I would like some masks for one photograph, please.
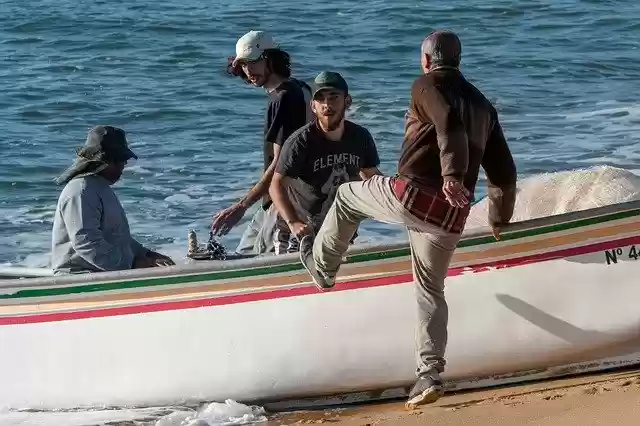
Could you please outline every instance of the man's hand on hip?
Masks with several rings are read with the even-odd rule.
[[[470,193],[460,182],[456,181],[449,181],[445,180],[442,189],[446,199],[453,207],[461,208],[469,204],[469,199]]]

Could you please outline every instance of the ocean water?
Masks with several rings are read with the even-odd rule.
[[[205,238],[213,213],[237,200],[259,177],[262,163],[261,136],[266,98],[264,91],[225,75],[226,58],[234,53],[235,40],[250,29],[266,29],[292,55],[294,76],[307,80],[323,69],[339,70],[348,79],[355,101],[348,118],[368,127],[377,141],[384,173],[395,172],[410,85],[419,72],[419,45],[424,36],[437,27],[458,31],[463,44],[462,72],[496,103],[521,176],[599,164],[638,169],[640,135],[640,53],[638,46],[640,7],[631,1],[453,1],[447,2],[387,1],[307,3],[234,0],[227,2],[197,0],[23,1],[6,0],[0,3],[0,232],[0,264],[48,266],[52,218],[59,190],[52,180],[71,163],[89,128],[102,122],[123,127],[140,159],[130,166],[116,187],[137,237],[145,244],[184,260],[187,230],[194,228]],[[365,221],[362,237],[397,238],[403,230]],[[242,222],[222,242],[234,249],[244,228]],[[478,196],[485,189],[480,182]]]
[[[132,230],[142,243],[182,260],[185,255],[187,230],[194,228],[205,238],[213,213],[237,200],[259,177],[262,165],[262,130],[266,96],[262,91],[225,74],[226,57],[234,54],[235,40],[250,29],[268,30],[293,59],[294,76],[308,80],[325,68],[340,71],[348,81],[355,101],[348,118],[367,127],[375,137],[385,173],[395,172],[411,82],[419,75],[420,41],[434,28],[456,30],[463,42],[462,72],[496,104],[521,176],[605,164],[638,171],[640,158],[640,5],[630,1],[558,0],[538,1],[384,1],[334,2],[180,0],[93,0],[2,0],[0,8],[0,265],[48,266],[52,218],[60,189],[52,180],[72,162],[75,148],[83,143],[90,126],[108,123],[126,129],[132,148],[140,157],[125,173],[116,190],[128,214]],[[366,221],[362,228],[362,239],[403,237],[401,229]],[[242,222],[221,242],[234,249],[244,227]],[[485,185],[480,181],[477,195],[481,197]]]

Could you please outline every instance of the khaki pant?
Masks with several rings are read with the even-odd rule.
[[[371,219],[391,224],[404,225],[408,230],[416,292],[419,321],[416,331],[416,356],[418,365],[416,373],[418,377],[430,375],[437,377],[444,371],[445,361],[444,356],[447,340],[448,307],[444,295],[444,281],[455,248],[460,238],[460,234],[448,233],[415,217],[407,211],[396,197],[390,178],[376,175],[366,181],[347,183],[340,186],[333,204],[314,242],[313,255],[318,270],[330,277],[335,277],[350,240],[362,220]]]

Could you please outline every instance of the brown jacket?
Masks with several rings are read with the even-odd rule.
[[[489,223],[495,225],[508,223],[512,216],[515,201],[516,167],[498,119],[497,111],[478,89],[468,82],[458,70],[451,68],[440,68],[420,77],[412,85],[410,106],[406,114],[405,136],[398,166],[398,175],[413,185],[426,191],[441,191],[444,180],[460,181],[473,195],[481,165],[488,179]]]

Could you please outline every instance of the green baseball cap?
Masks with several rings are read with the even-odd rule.
[[[312,97],[314,98],[319,91],[327,89],[337,89],[344,92],[345,96],[348,94],[348,87],[347,83],[343,77],[339,73],[330,71],[324,71],[319,74],[315,77],[313,84],[313,90]]]

